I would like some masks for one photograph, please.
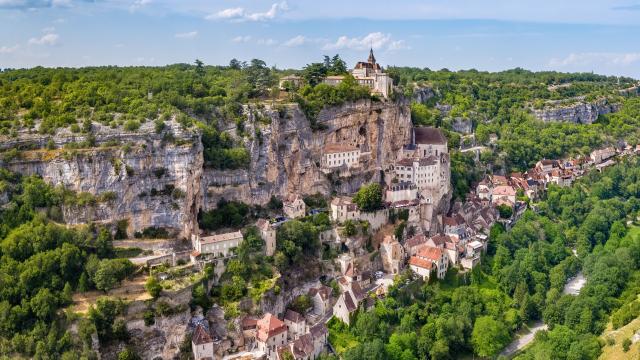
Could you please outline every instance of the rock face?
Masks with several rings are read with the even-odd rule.
[[[558,102],[551,102],[547,103],[546,108],[540,109],[533,109],[534,116],[540,120],[547,122],[570,122],[582,124],[591,124],[597,120],[598,116],[619,111],[621,105],[618,103],[611,103],[606,99],[601,99],[594,102],[586,102],[581,97],[576,103],[569,105],[562,105]]]
[[[267,203],[272,195],[283,197],[292,193],[308,194],[319,193],[327,195],[334,191],[347,194],[354,192],[364,183],[380,180],[380,171],[391,164],[397,152],[410,138],[411,124],[408,103],[386,103],[365,100],[338,107],[325,109],[318,115],[318,122],[324,129],[313,132],[309,126],[309,122],[297,105],[286,106],[286,114],[269,107],[262,109],[259,115],[271,120],[271,125],[264,125],[254,121],[249,123],[260,128],[261,138],[248,141],[246,145],[251,153],[251,164],[248,170],[221,171],[212,169],[205,169],[203,179],[204,208],[214,208],[221,198],[238,200],[249,203]],[[347,173],[325,175],[320,168],[324,145],[336,143],[358,147],[363,153],[368,153],[362,166]]]
[[[201,142],[197,134],[183,131],[179,124],[170,120],[162,134],[155,134],[153,123],[148,122],[134,134],[94,125],[95,147],[75,150],[60,149],[23,151],[18,159],[12,161],[6,166],[11,170],[19,173],[40,175],[49,183],[63,186],[74,191],[90,193],[105,200],[89,206],[69,206],[64,208],[65,222],[73,224],[91,221],[111,223],[126,219],[129,236],[148,227],[159,227],[167,229],[182,237],[187,237],[194,229],[194,220],[202,199],[200,195],[203,158]],[[84,141],[86,136],[71,135],[62,131],[50,139],[58,146]],[[35,147],[45,139],[41,136],[24,136],[17,139],[23,147],[29,144],[30,139]],[[8,141],[7,147],[12,146]]]
[[[419,87],[421,88],[416,88],[413,93],[413,100],[419,103],[425,103],[430,99],[435,97],[436,93],[433,88],[429,87]]]
[[[21,151],[19,157],[0,165],[23,174],[38,174],[51,184],[64,186],[74,191],[92,193],[99,201],[88,206],[67,206],[63,209],[65,221],[71,224],[88,222],[115,223],[126,219],[129,236],[150,227],[160,227],[171,231],[179,237],[188,238],[196,228],[198,210],[215,208],[221,198],[253,204],[265,204],[272,195],[282,197],[292,193],[308,194],[353,193],[365,182],[381,180],[381,171],[392,163],[398,150],[410,139],[411,125],[408,102],[375,102],[365,100],[322,110],[317,119],[323,130],[312,131],[308,120],[296,103],[276,108],[267,105],[245,109],[248,119],[244,131],[255,136],[243,138],[251,156],[249,169],[223,171],[204,167],[202,144],[198,132],[185,130],[174,120],[168,121],[162,133],[156,134],[152,121],[145,122],[135,133],[94,124],[92,130],[95,146],[72,150],[70,145],[86,141],[86,135],[73,134],[63,129],[52,137],[31,133],[20,133],[17,138],[0,138],[0,151],[11,148],[32,149]],[[345,173],[324,174],[320,168],[324,145],[335,143],[356,146],[365,154],[360,166]],[[44,150],[52,142],[57,149]]]

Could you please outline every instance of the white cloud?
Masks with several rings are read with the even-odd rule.
[[[48,33],[39,38],[33,38],[29,39],[28,44],[33,45],[56,45],[59,39],[59,35],[54,33]]]
[[[265,45],[269,46],[276,45],[278,42],[276,40],[269,38],[265,39],[260,39],[256,42],[260,45]]]
[[[206,16],[206,20],[214,20],[219,19],[237,21],[262,21],[271,20],[277,17],[280,13],[289,9],[288,5],[285,0],[281,2],[272,4],[270,8],[265,12],[248,12],[242,7],[229,8],[221,10],[216,13]]]
[[[549,65],[553,67],[580,66],[609,65],[626,66],[640,61],[640,53],[620,53],[598,52],[588,52],[586,53],[572,53],[563,58],[553,58],[549,61]]]
[[[245,43],[250,41],[251,40],[251,36],[247,36],[249,35],[245,36],[237,36],[231,39],[232,42],[239,43]]]
[[[176,38],[190,39],[194,38],[198,35],[198,31],[190,31],[192,32],[177,33],[173,36]]]
[[[303,45],[309,41],[310,40],[301,35],[298,35],[286,41],[283,45],[289,47],[295,47]]]
[[[129,8],[130,11],[133,12],[152,3],[152,0],[135,0],[131,5]]]
[[[42,29],[42,32],[45,33],[51,33],[55,32],[55,27],[46,27]]]
[[[396,50],[407,49],[409,48],[404,40],[393,40],[391,35],[380,32],[373,32],[375,33],[370,33],[363,37],[353,37],[341,36],[334,42],[327,43],[323,46],[323,50],[336,50],[343,49],[364,50],[369,48],[378,49],[385,49],[391,51]]]
[[[0,54],[10,54],[15,52],[20,47],[17,45],[15,45],[10,47],[6,46],[1,46],[0,49]]]

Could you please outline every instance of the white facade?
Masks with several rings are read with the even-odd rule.
[[[306,214],[306,206],[303,199],[297,195],[293,195],[286,198],[283,202],[283,210],[287,217],[291,218],[295,218],[304,217]]]
[[[243,242],[243,234],[239,231],[227,233],[203,237],[195,236],[194,249],[202,254],[213,254],[216,256],[221,256],[225,257],[229,255],[231,249],[236,248]]]
[[[411,201],[417,199],[418,196],[417,187],[414,183],[407,182],[392,183],[387,189],[385,193],[385,198],[387,202],[392,203],[403,201]]]
[[[410,182],[414,184],[421,190],[427,189],[440,188],[445,180],[445,176],[441,172],[441,168],[440,163],[437,158],[429,157],[430,158],[412,159],[405,159],[398,161],[393,168],[396,179],[402,182]]]
[[[344,166],[348,167],[348,168],[356,166],[359,164],[360,150],[357,148],[349,146],[333,145],[329,145],[325,147],[325,148],[322,160],[322,166],[326,168],[334,168]]]

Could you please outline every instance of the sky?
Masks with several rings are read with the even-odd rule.
[[[378,62],[385,66],[392,65],[451,70],[472,69],[496,71],[518,67],[534,70],[581,71],[640,78],[640,0],[369,0],[365,1],[345,0],[55,0],[0,0],[0,68],[115,65],[144,65],[157,66],[175,63],[191,63],[197,58],[210,65],[225,65],[233,58],[246,61],[259,58],[279,68],[302,68],[305,64],[322,61],[323,55],[339,54],[350,66],[367,57],[369,48],[373,47]]]

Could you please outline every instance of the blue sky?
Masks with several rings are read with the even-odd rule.
[[[595,0],[408,0],[396,1],[302,0],[296,1],[214,0],[0,0],[0,67],[119,65],[161,65],[202,59],[206,64],[227,64],[232,57],[244,60],[259,58],[280,68],[299,68],[308,63],[321,60],[322,56],[338,53],[350,64],[367,57],[368,47],[373,45],[378,61],[384,65],[403,65],[433,68],[499,70],[520,67],[535,70],[584,71],[640,78],[640,0],[599,1]]]

